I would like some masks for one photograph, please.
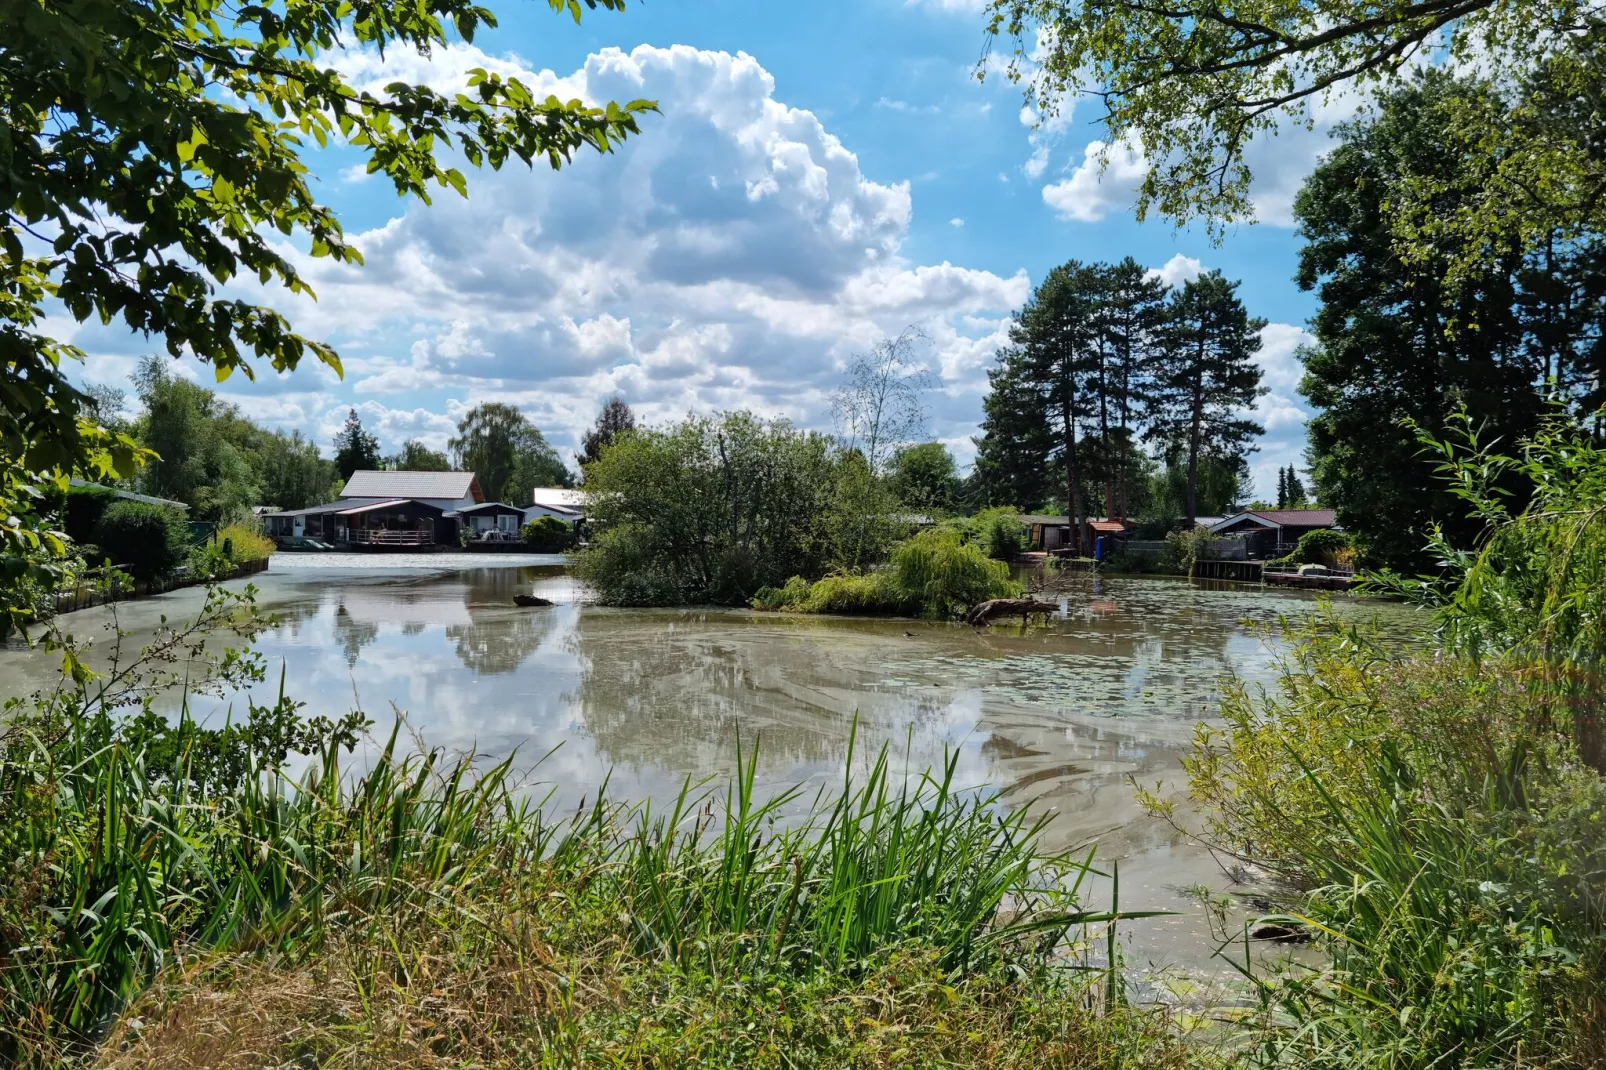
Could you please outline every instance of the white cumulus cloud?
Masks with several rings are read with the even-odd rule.
[[[349,54],[341,61],[349,76],[376,89],[399,77],[455,90],[475,65],[520,78],[538,92],[592,101],[653,98],[663,110],[642,118],[642,133],[611,155],[583,154],[561,172],[511,165],[500,172],[470,172],[467,201],[445,192],[352,239],[366,263],[352,268],[292,252],[319,300],[268,295],[304,332],[336,343],[349,371],[315,409],[302,404],[295,424],[325,443],[354,403],[389,448],[414,435],[439,445],[456,414],[483,400],[518,403],[560,446],[572,448],[606,396],[620,392],[649,421],[742,406],[828,427],[828,397],[849,355],[916,323],[934,340],[928,362],[941,381],[932,398],[934,436],[963,441],[979,415],[985,366],[1030,287],[1024,271],[1008,277],[955,265],[910,263],[900,252],[913,215],[910,184],[868,177],[856,157],[814,114],[776,100],[774,80],[754,57],[682,47],[601,50],[570,74],[531,70],[522,61],[459,45],[422,56]]]

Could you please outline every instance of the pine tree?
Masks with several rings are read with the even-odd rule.
[[[381,457],[377,438],[364,429],[355,408],[351,408],[342,430],[334,439],[335,463],[342,480],[349,480],[353,472],[360,470],[378,470],[381,466]]]
[[[1199,460],[1203,456],[1241,457],[1250,450],[1249,441],[1264,432],[1259,425],[1238,415],[1264,393],[1260,369],[1251,360],[1261,343],[1259,333],[1266,321],[1250,318],[1236,294],[1237,283],[1226,280],[1217,270],[1188,283],[1168,301],[1163,347],[1156,360],[1153,409],[1147,437],[1162,441],[1187,459],[1186,520],[1191,524],[1197,515]]]
[[[1288,470],[1279,466],[1278,473],[1277,500],[1277,509],[1287,509],[1289,500],[1288,481]]]
[[[603,451],[622,433],[633,430],[636,424],[632,409],[618,396],[614,396],[605,403],[592,429],[583,436],[581,453],[579,460],[582,467],[599,459]]]
[[[996,366],[988,371],[990,389],[983,403],[982,434],[974,439],[977,451],[973,472],[966,482],[965,499],[971,507],[1009,506],[1030,511],[1037,509],[1048,495],[1047,457],[1053,447],[1048,429],[1046,409],[1041,389],[1029,375],[1021,354],[1012,347],[998,351]]]
[[[1067,510],[1072,522],[1073,547],[1078,545],[1086,522],[1083,495],[1084,470],[1079,450],[1083,420],[1097,412],[1089,383],[1097,378],[1100,300],[1104,287],[1098,268],[1071,261],[1051,271],[1019,313],[1010,336],[1026,374],[1039,390],[1064,484]]]
[[[1294,466],[1290,464],[1287,470],[1287,485],[1288,507],[1297,509],[1306,507],[1307,494]]]
[[[1142,467],[1135,446],[1138,423],[1148,405],[1149,370],[1154,363],[1165,313],[1166,286],[1130,256],[1115,265],[1099,268],[1105,286],[1099,316],[1099,357],[1095,390],[1100,424],[1100,473],[1105,485],[1106,515],[1125,517],[1129,513],[1134,471]]]

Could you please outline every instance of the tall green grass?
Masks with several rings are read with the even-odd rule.
[[[634,953],[717,976],[854,972],[891,947],[918,944],[954,977],[1008,963],[1044,963],[1079,926],[1114,921],[1113,914],[1081,910],[1076,899],[1090,862],[1040,850],[1042,823],[1002,811],[995,797],[956,791],[953,760],[935,775],[896,776],[883,749],[863,779],[805,801],[794,790],[760,802],[755,793],[757,753],[741,753],[734,779],[719,793],[687,784],[667,810],[596,799],[581,811],[561,816],[520,790],[509,760],[488,768],[402,748],[395,728],[360,776],[342,768],[352,726],[325,723],[294,740],[314,755],[304,774],[292,777],[271,731],[231,739],[235,761],[219,762],[220,738],[183,720],[164,735],[147,719],[78,713],[66,719],[24,718],[0,733],[0,857],[9,884],[0,903],[0,1036],[9,1058],[91,1044],[160,972],[208,950],[255,949],[298,961],[410,905],[466,894],[488,901],[516,898],[524,880],[567,889],[577,913],[624,915]]]

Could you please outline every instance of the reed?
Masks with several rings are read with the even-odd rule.
[[[576,917],[625,919],[623,935],[635,958],[714,978],[848,976],[868,970],[894,948],[917,947],[947,976],[958,978],[999,967],[1040,968],[1083,926],[1115,922],[1116,914],[1081,909],[1076,898],[1092,862],[1040,850],[1041,821],[1003,811],[995,797],[956,790],[954,759],[934,774],[900,777],[882,749],[861,782],[848,775],[839,789],[804,801],[795,790],[760,801],[756,795],[757,748],[743,748],[732,781],[717,792],[687,782],[667,810],[598,798],[580,812],[559,816],[520,789],[510,759],[490,767],[402,748],[399,721],[360,776],[342,768],[353,725],[299,722],[289,742],[315,756],[304,775],[289,775],[283,711],[253,707],[252,732],[201,729],[184,718],[164,733],[147,717],[118,720],[109,714],[15,721],[0,737],[0,845],[9,882],[0,909],[4,1053],[11,1061],[92,1048],[126,1006],[165,972],[208,954],[251,952],[294,963],[370,941],[396,918],[445,900],[492,904],[526,900],[531,887],[562,888]]]

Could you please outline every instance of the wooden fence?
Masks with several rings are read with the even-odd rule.
[[[147,597],[186,587],[201,585],[207,582],[207,577],[191,575],[187,568],[177,571],[168,577],[144,581],[118,580],[114,577],[93,574],[92,582],[81,582],[71,589],[56,592],[54,613],[58,615],[109,603]],[[267,569],[271,558],[264,559],[239,565],[229,580],[256,574]]]

